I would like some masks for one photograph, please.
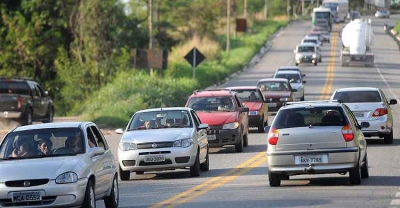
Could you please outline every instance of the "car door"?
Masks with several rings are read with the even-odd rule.
[[[48,96],[39,84],[36,84],[36,88],[41,95],[40,97],[41,101],[40,110],[40,115],[42,118],[46,117],[49,109],[50,109],[49,107],[51,103],[51,101],[50,96]]]
[[[41,110],[41,96],[35,85],[36,84],[30,83],[29,84],[32,94],[32,100],[33,118],[40,118],[42,113],[40,112]]]
[[[198,128],[201,123],[200,119],[199,118],[196,113],[192,110],[190,112],[193,119],[193,123],[195,127],[196,132],[195,133],[195,137],[197,137],[193,139],[197,139],[200,149],[200,159],[205,159],[207,154],[207,148],[208,144],[207,135],[207,130],[205,129],[198,129]]]
[[[106,178],[104,169],[103,165],[105,161],[104,160],[104,154],[100,155],[94,156],[91,158],[92,162],[92,171],[94,172],[95,178],[95,192],[97,196],[104,193],[107,189],[107,185],[105,179]],[[91,127],[89,124],[86,128],[86,132],[88,140],[87,143],[88,143],[87,147],[89,148],[89,152],[91,147],[90,148],[89,142],[90,142],[95,146],[93,147],[98,147],[97,140],[94,134],[91,129]]]
[[[262,100],[262,104],[261,111],[263,112],[264,124],[267,120],[268,122],[268,109],[267,102],[265,100],[264,96],[263,96],[261,91],[259,90],[261,89],[257,89],[256,92],[257,93],[259,94],[259,98],[260,96]]]

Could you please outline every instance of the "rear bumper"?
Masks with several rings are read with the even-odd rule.
[[[392,131],[392,123],[391,123],[387,121],[387,117],[382,117],[382,119],[372,120],[366,120],[358,119],[360,123],[364,121],[369,123],[371,125],[367,128],[362,128],[362,130],[361,130],[366,137],[377,136],[382,136],[388,134]],[[383,130],[382,128],[383,126]]]
[[[259,115],[255,116],[249,116],[249,127],[258,127],[260,123],[263,123],[263,119],[262,121],[263,118]]]
[[[9,111],[3,111],[1,112],[0,113],[0,118],[9,119],[15,119],[20,118],[22,114],[21,112]]]

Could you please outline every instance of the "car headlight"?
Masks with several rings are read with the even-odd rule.
[[[65,173],[64,173],[58,176],[55,181],[57,184],[61,184],[74,183],[78,181],[78,177],[76,173],[72,172],[67,172]]]
[[[137,145],[136,143],[126,142],[120,142],[119,145],[119,147],[122,151],[135,150],[137,149]]]
[[[239,127],[239,122],[234,122],[232,123],[228,123],[223,125],[223,129],[235,129]]]
[[[258,115],[260,113],[257,111],[249,111],[249,114],[247,115]]]
[[[317,57],[317,54],[313,54],[312,57],[315,58]]]
[[[193,139],[189,138],[185,138],[185,139],[176,140],[173,145],[175,147],[181,147],[185,148],[190,147],[193,143]]]

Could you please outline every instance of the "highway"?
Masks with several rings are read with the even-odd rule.
[[[370,177],[362,181],[361,185],[349,186],[348,175],[339,174],[294,176],[288,181],[283,181],[281,187],[273,188],[269,186],[268,181],[265,150],[267,146],[266,134],[251,131],[249,138],[249,146],[241,153],[235,153],[233,148],[212,149],[210,157],[210,172],[202,172],[200,177],[190,178],[188,170],[181,170],[150,173],[139,175],[132,173],[130,182],[120,182],[120,207],[245,207],[396,207],[400,207],[400,154],[398,150],[400,143],[400,106],[396,104],[393,108],[394,116],[394,143],[386,146],[381,139],[368,139],[368,151],[370,171]],[[388,98],[399,98],[400,92],[400,52],[394,40],[384,32],[383,25],[385,21],[390,25],[394,24],[395,19],[400,19],[400,16],[392,16],[390,20],[382,20],[371,17],[375,34],[375,38],[372,50],[375,54],[375,67],[368,68],[360,67],[340,67],[340,58],[341,41],[337,33],[332,33],[332,43],[323,45],[323,60],[318,66],[308,65],[300,65],[306,74],[306,100],[328,99],[334,89],[342,87],[365,86],[373,86],[380,87],[385,93]],[[271,77],[276,68],[286,65],[294,65],[293,49],[312,27],[310,21],[294,21],[273,39],[270,51],[252,68],[240,74],[221,86],[255,85],[259,79]],[[115,155],[120,137],[119,135],[111,134],[106,137]],[[98,207],[104,207],[103,202],[97,202]],[[273,121],[273,116],[269,117],[269,123]],[[336,30],[343,25],[335,25]]]

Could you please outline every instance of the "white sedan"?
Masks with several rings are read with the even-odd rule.
[[[149,109],[136,112],[131,119],[126,129],[117,129],[116,133],[123,134],[119,146],[118,151],[119,171],[121,180],[130,180],[130,172],[136,172],[136,174],[143,174],[143,172],[164,170],[183,169],[189,167],[191,176],[199,176],[200,171],[209,171],[209,146],[207,136],[208,124],[202,124],[195,111],[189,108],[178,107],[166,108]]]
[[[274,78],[284,78],[288,80],[291,86],[291,88],[296,90],[295,92],[294,90],[294,95],[297,100],[304,101],[305,93],[305,85],[304,85],[306,82],[303,78],[299,71],[297,71],[293,70],[293,71],[286,70],[284,71],[277,71],[274,76]]]

